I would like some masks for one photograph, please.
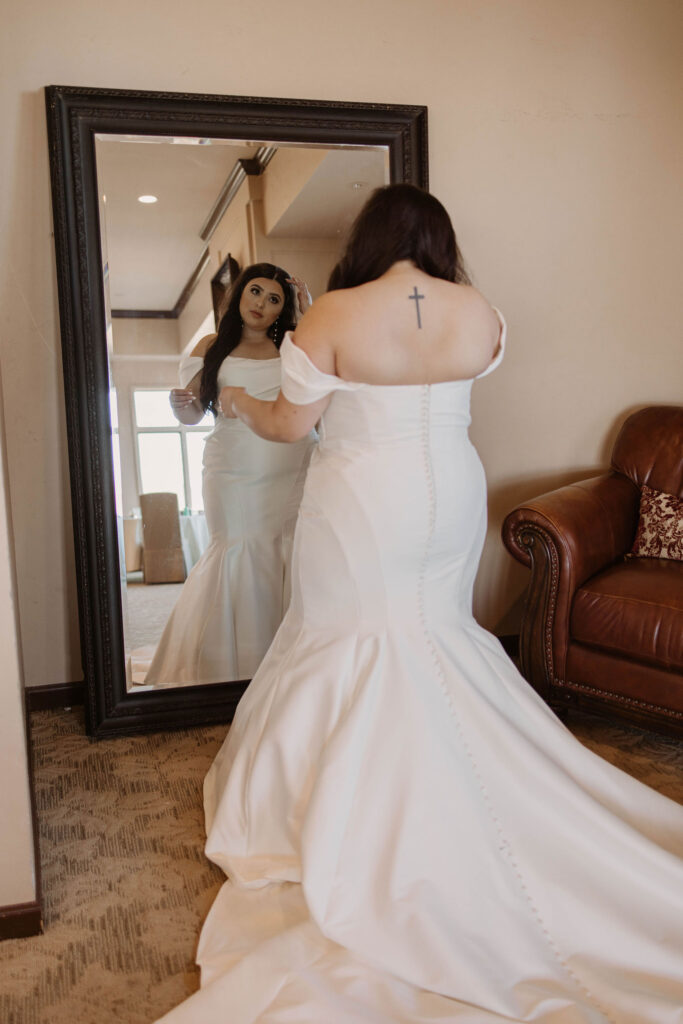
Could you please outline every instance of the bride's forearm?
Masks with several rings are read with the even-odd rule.
[[[283,429],[283,425],[279,423],[275,411],[276,402],[262,400],[249,395],[245,392],[239,392],[233,399],[233,410],[238,418],[242,420],[254,433],[267,440],[276,441],[286,441],[290,440]]]
[[[243,390],[235,389],[230,398],[231,407],[230,411],[244,422],[251,430],[264,439],[277,442],[296,442],[306,437],[311,431],[329,403],[329,395],[315,402],[302,406],[291,403],[281,393],[275,401],[264,401],[250,396]]]

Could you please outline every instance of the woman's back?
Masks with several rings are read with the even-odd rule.
[[[498,345],[500,325],[493,309],[475,289],[435,278],[419,270],[409,260],[394,264],[381,278],[356,287],[328,293],[315,303],[299,326],[296,342],[323,372],[333,373],[345,380],[381,385],[406,385],[472,379],[489,366]]]

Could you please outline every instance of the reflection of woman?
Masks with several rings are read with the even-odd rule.
[[[409,186],[390,186],[374,195],[361,213],[345,257],[332,275],[336,290],[316,301],[295,336],[282,344],[282,392],[275,402],[259,402],[235,388],[221,393],[223,407],[266,436],[297,439],[322,415],[321,442],[311,461],[296,529],[292,602],[277,637],[241,702],[229,735],[206,780],[207,854],[229,874],[204,927],[199,949],[203,989],[163,1020],[169,1024],[270,1022],[422,1022],[588,1024],[671,1024],[682,1019],[683,809],[614,768],[580,745],[521,677],[498,643],[472,617],[470,597],[486,529],[485,476],[468,434],[471,382],[501,361],[505,331],[502,319],[465,281],[447,214],[435,199]]]
[[[295,302],[305,307],[305,286],[296,280],[294,289],[286,272],[270,264],[257,264],[246,269],[237,280],[216,335],[203,339],[181,366],[181,378],[188,385],[171,393],[171,400],[176,416],[184,423],[198,423],[208,409],[216,414],[215,428],[207,438],[204,451],[203,492],[210,544],[189,575],[159,643],[144,682],[156,686],[209,683],[252,676],[281,622],[287,597],[285,575],[288,558],[288,524],[293,528],[310,442],[307,436],[291,447],[260,439],[239,421],[222,417],[217,403],[219,389],[228,384],[242,386],[251,394],[267,400],[277,395],[280,382],[279,345],[285,332],[296,324]]]

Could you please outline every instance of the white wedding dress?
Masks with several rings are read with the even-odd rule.
[[[205,923],[198,950],[203,987],[163,1019],[164,1024],[389,1024],[539,1022],[546,1024],[681,1024],[683,1015],[683,808],[618,770],[581,746],[522,678],[499,645],[471,616],[471,595],[485,530],[485,481],[480,461],[468,438],[471,380],[422,386],[357,385],[320,372],[288,337],[282,346],[283,394],[301,405],[333,392],[309,469],[295,534],[292,601],[275,641],[240,703],[233,725],[204,783],[209,856],[229,875]]]
[[[254,434],[239,420],[217,416],[215,427],[206,439],[203,460],[203,496],[210,542],[202,556],[190,572],[164,630],[145,677],[145,686],[193,685],[252,678],[280,625],[289,597],[289,567],[294,526],[312,443],[312,436],[292,445],[266,441]],[[251,395],[266,400],[275,399],[281,383],[280,358],[258,360],[228,356],[219,367],[218,386],[243,386]],[[181,363],[180,377],[183,387],[201,370],[203,359],[191,356]]]

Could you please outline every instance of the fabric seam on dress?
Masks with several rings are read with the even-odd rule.
[[[429,514],[427,535],[418,578],[417,594],[418,598],[418,615],[427,646],[434,664],[437,681],[443,695],[484,800],[484,804],[499,836],[499,850],[510,865],[530,909],[554,957],[576,986],[594,1005],[610,1024],[617,1024],[563,958],[533,899],[513,853],[510,842],[504,835],[502,823],[498,817],[470,746],[467,741],[458,714],[446,685],[443,666],[427,624],[424,603],[424,590],[426,573],[436,525],[436,498],[434,486],[434,475],[430,439],[430,419],[431,385],[424,385],[422,390],[421,413],[421,428],[423,456],[429,503]]]

